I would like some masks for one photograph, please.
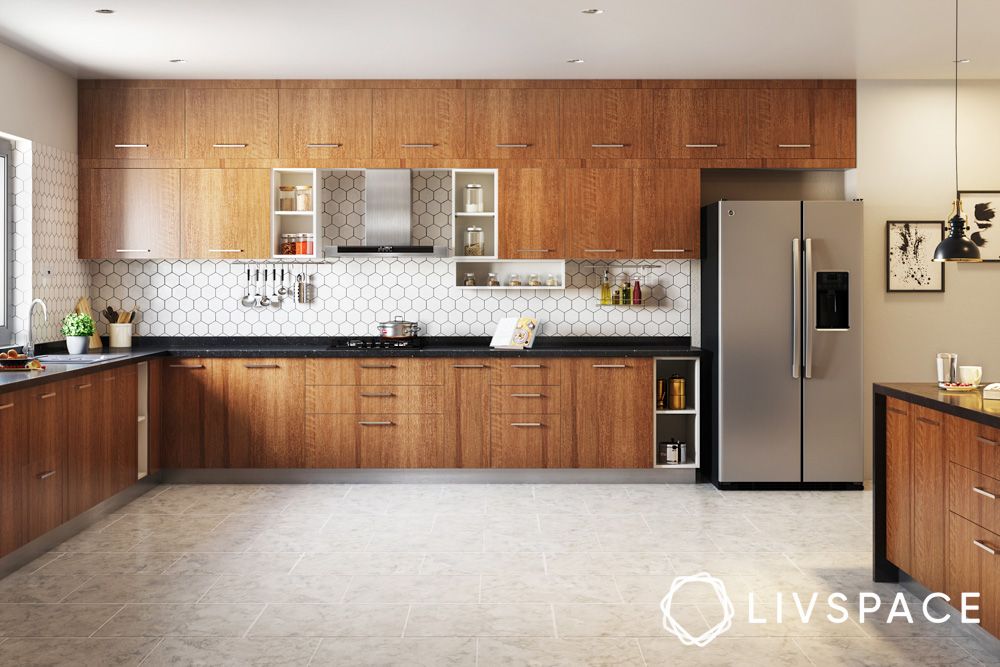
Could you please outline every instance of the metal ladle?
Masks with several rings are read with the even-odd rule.
[[[240,301],[241,305],[248,308],[254,306],[256,302],[255,296],[251,295],[252,288],[251,279],[251,269],[247,268],[247,288],[245,296],[242,297]]]
[[[265,307],[269,306],[271,303],[271,299],[268,297],[267,292],[268,279],[267,278],[267,270],[265,267],[264,272],[264,277],[263,288],[261,291],[260,306]]]

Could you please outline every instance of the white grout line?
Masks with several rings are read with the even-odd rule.
[[[400,635],[401,640],[405,635],[413,605],[409,603],[407,611],[407,614],[405,618],[403,628]]]
[[[258,614],[242,636],[244,638],[248,638],[249,634],[252,629],[262,616],[268,607],[270,603],[265,603],[264,605]]]
[[[65,602],[67,598],[84,586],[93,579],[94,579],[96,575],[81,575],[86,577],[86,579],[73,589],[57,601],[57,603],[61,603]]]
[[[816,665],[816,664],[809,655],[802,647],[797,640],[805,637],[790,637],[794,646],[795,646],[811,665]]]
[[[553,630],[553,637],[557,639],[559,638],[558,629],[554,607],[554,603],[549,603]]]
[[[290,575],[294,573],[295,568],[301,563],[304,558],[306,554],[305,552],[301,553],[296,561],[289,570],[286,574]]]
[[[617,580],[617,575],[611,575],[612,580],[615,586],[617,594],[619,595],[620,600],[622,604],[626,604],[624,598]]]
[[[97,633],[120,613],[126,608],[127,604],[124,604],[113,614],[103,623],[97,628],[94,631],[89,637],[95,637]]]
[[[476,667],[478,667],[479,663],[479,637],[475,637],[475,661]]]
[[[641,659],[643,663],[643,665],[648,667],[648,662],[645,657],[644,653],[642,649],[640,639],[636,636],[635,640],[639,653]]]
[[[312,665],[318,652],[326,638],[320,638],[316,646],[309,658],[306,664],[306,667]]]
[[[137,665],[137,667],[141,667],[141,666],[163,642],[167,637],[160,637],[156,642],[150,649]]]

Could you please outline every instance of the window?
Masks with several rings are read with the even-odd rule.
[[[13,231],[12,226],[12,209],[14,204],[11,183],[13,176],[13,168],[11,160],[12,150],[11,142],[0,138],[0,205],[0,340],[5,345],[12,340],[11,322],[11,273],[10,269],[12,261],[10,250],[10,239]]]

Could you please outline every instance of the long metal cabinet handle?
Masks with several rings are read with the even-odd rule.
[[[372,398],[382,398],[393,397],[396,395],[391,392],[363,392],[359,394],[361,397]]]
[[[170,364],[169,366],[170,368],[185,369],[203,369],[206,367],[202,364]]]
[[[485,364],[454,364],[451,368],[460,369],[480,369],[485,368]]]
[[[391,364],[361,364],[359,368],[366,369],[392,369],[397,367]]]
[[[544,367],[540,364],[511,364],[511,368],[527,369],[528,368],[540,368]]]
[[[584,248],[583,250],[584,252],[599,253],[613,253],[619,251],[616,249],[604,249]]]
[[[509,425],[515,427],[540,427],[544,424],[537,422],[514,422]]]
[[[790,148],[810,148],[813,146],[810,144],[777,144],[777,147],[785,149]]]
[[[342,144],[336,143],[309,143],[305,145],[308,148],[340,148]]]
[[[623,148],[627,145],[623,143],[609,143],[603,144],[599,143],[590,144],[592,148]]]
[[[214,148],[245,148],[249,145],[245,143],[216,143],[211,146]]]
[[[997,551],[993,548],[981,541],[977,540],[973,540],[973,544],[977,547],[983,550],[992,555],[996,555]]]
[[[498,143],[495,147],[502,148],[528,148],[530,144],[524,143]]]
[[[805,294],[803,299],[804,321],[805,334],[804,339],[804,376],[807,380],[812,378],[813,345],[812,334],[814,319],[812,301],[814,289],[813,261],[812,256],[812,239],[806,238],[804,242],[805,250]]]
[[[718,148],[720,144],[710,143],[705,144],[685,144],[685,148]]]
[[[37,477],[40,480],[44,480],[50,478],[56,474],[56,470],[51,470],[38,474]]]
[[[792,284],[793,288],[792,317],[792,375],[793,379],[799,379],[802,365],[801,350],[801,305],[802,293],[801,270],[801,240],[795,237],[792,241]]]
[[[276,369],[280,368],[279,364],[256,364],[253,363],[249,364],[244,364],[245,369]]]
[[[119,144],[114,144],[114,148],[122,149],[123,148],[148,148],[149,145],[146,143],[123,143]]]
[[[543,394],[539,393],[512,393],[510,397],[521,398],[539,398],[543,397]]]
[[[42,400],[49,399],[55,397],[57,394],[54,392],[49,392],[51,393],[47,393],[39,395],[38,398]]]
[[[997,446],[997,441],[981,436],[977,436],[977,441],[982,444],[990,446]]]
[[[529,253],[548,253],[552,252],[552,249],[536,249],[524,248],[516,249],[516,252]]]
[[[996,499],[996,495],[986,490],[979,487],[972,487],[973,492],[994,500]]]
[[[400,147],[407,148],[433,148],[438,144],[430,143],[403,143]]]
[[[393,421],[359,421],[358,424],[362,426],[389,426],[393,425]]]
[[[625,368],[628,367],[624,364],[592,364],[592,368]]]

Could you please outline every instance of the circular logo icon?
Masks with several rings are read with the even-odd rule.
[[[727,592],[723,581],[705,572],[692,575],[675,577],[670,589],[661,601],[660,606],[663,616],[663,626],[666,631],[674,635],[685,645],[703,647],[731,628],[735,612],[734,605]],[[713,588],[722,608],[723,616],[720,622],[699,636],[694,636],[672,616],[672,605],[674,595],[686,585],[692,583],[702,583],[707,584]]]

